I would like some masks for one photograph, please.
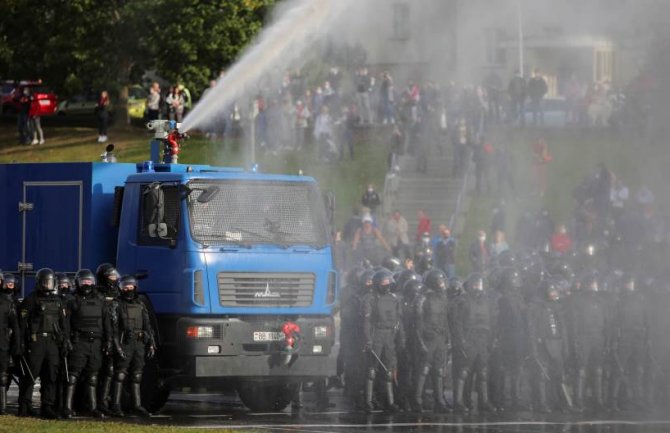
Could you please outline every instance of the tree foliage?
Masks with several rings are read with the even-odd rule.
[[[0,0],[0,76],[4,79],[42,79],[59,92],[65,95],[88,87],[116,89],[122,99],[128,85],[136,83],[145,71],[152,70],[170,82],[182,82],[197,93],[207,85],[208,80],[217,76],[220,69],[229,65],[262,27],[264,18],[276,0]]]

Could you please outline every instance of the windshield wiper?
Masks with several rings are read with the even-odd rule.
[[[280,242],[274,237],[267,236],[256,232],[243,229],[237,227],[230,229],[233,231],[237,231],[251,235],[275,245],[277,245],[285,249],[289,247],[290,245]],[[272,234],[276,235],[281,234],[288,235],[288,233],[278,232]]]

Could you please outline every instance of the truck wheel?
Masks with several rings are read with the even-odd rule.
[[[290,386],[284,383],[250,382],[244,383],[238,386],[238,394],[244,405],[255,412],[282,411],[289,405],[292,399],[292,392]]]
[[[156,413],[161,410],[168,400],[170,395],[171,390],[160,377],[158,360],[154,358],[146,362],[142,380],[141,389],[143,406],[151,413]]]

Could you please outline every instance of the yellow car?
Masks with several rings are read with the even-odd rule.
[[[148,93],[144,88],[138,85],[134,85],[129,88],[128,101],[128,114],[131,119],[143,119],[144,117],[146,102],[146,100]]]

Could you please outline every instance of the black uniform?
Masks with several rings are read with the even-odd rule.
[[[7,388],[9,384],[9,375],[8,371],[10,363],[10,357],[19,354],[21,337],[20,338],[19,324],[16,309],[16,305],[13,298],[13,291],[7,291],[3,289],[0,295],[0,414],[6,414],[7,400]]]
[[[137,296],[135,290],[131,293],[123,291],[116,306],[116,310],[112,317],[112,332],[114,345],[116,352],[114,367],[115,377],[113,414],[122,416],[121,405],[121,396],[124,382],[129,376],[131,385],[131,394],[133,409],[141,415],[148,415],[147,411],[142,407],[140,389],[145,361],[145,357],[153,357],[156,349],[153,331],[146,306]],[[136,288],[136,282],[134,278],[125,275],[121,280],[121,287],[128,281],[133,281]]]
[[[649,404],[656,403],[667,408],[670,403],[670,338],[668,338],[668,329],[670,329],[670,292],[665,288],[655,287],[652,293],[647,294],[647,314],[649,322],[648,336],[649,346],[649,356],[648,373],[649,383],[647,384],[649,395],[647,400]]]
[[[396,338],[400,348],[404,348],[405,339],[401,319],[401,303],[399,298],[394,294],[390,292],[392,281],[392,274],[386,269],[375,274],[373,281],[376,293],[366,298],[363,312],[364,334],[366,341],[365,347],[368,354],[368,375],[365,392],[367,410],[372,410],[373,388],[377,370],[382,370],[386,377],[387,409],[392,410],[396,409],[394,401],[393,386],[393,377],[397,362],[396,351]]]
[[[464,396],[466,380],[474,374],[477,378],[480,411],[493,411],[488,399],[488,367],[490,351],[494,339],[495,315],[495,309],[486,293],[482,289],[474,289],[474,284],[470,284],[465,295],[456,297],[449,311],[453,356],[456,374],[454,396],[454,409],[460,412],[467,411],[464,402]]]
[[[624,383],[629,399],[636,405],[641,404],[644,399],[643,383],[645,366],[648,352],[648,321],[645,300],[642,293],[623,291],[615,308],[612,330],[614,334],[611,339],[610,358],[613,376],[610,394],[612,408],[616,410],[619,408],[620,386]]]
[[[92,273],[86,269],[77,273],[77,293],[68,304],[68,308],[73,349],[68,358],[69,367],[68,378],[68,384],[65,402],[65,415],[69,416],[72,412],[72,402],[77,383],[84,378],[86,379],[86,397],[89,408],[94,415],[101,417],[102,413],[98,411],[96,393],[99,372],[102,366],[103,352],[111,352],[111,324],[105,300],[93,288],[94,281]],[[80,281],[85,270],[88,274],[85,278],[90,278],[91,285],[83,285]]]
[[[115,314],[120,293],[118,285],[118,273],[114,266],[108,263],[103,263],[96,269],[96,290],[105,300],[108,311],[108,315],[112,321]],[[99,397],[98,402],[100,411],[106,414],[110,413],[109,409],[111,398],[111,388],[114,377],[114,358],[111,354],[103,357],[102,367],[99,372]]]
[[[568,301],[569,333],[571,351],[575,369],[574,386],[574,403],[578,409],[582,409],[584,402],[584,394],[587,376],[590,380],[593,399],[596,406],[602,406],[603,402],[602,388],[604,357],[607,339],[607,308],[601,297],[596,292],[583,287],[581,291],[571,296]]]
[[[56,401],[55,388],[62,357],[68,353],[71,348],[71,344],[69,340],[69,328],[66,318],[66,307],[62,300],[55,291],[53,270],[39,270],[37,277],[38,282],[34,292],[24,299],[20,307],[21,335],[25,344],[24,366],[29,372],[21,378],[19,394],[19,415],[29,415],[31,411],[33,390],[35,381],[39,376],[41,383],[41,389],[42,415],[49,418],[55,418],[54,405]],[[43,285],[50,279],[50,286]]]
[[[521,409],[521,370],[527,351],[526,303],[521,292],[522,283],[519,273],[512,268],[508,268],[502,277],[500,297],[498,301],[498,352],[497,357],[499,362],[497,366],[499,379],[496,390],[499,395],[498,403],[502,405],[504,398],[504,389],[505,377],[510,377],[510,398],[512,409]]]
[[[446,367],[446,361],[449,330],[447,312],[448,307],[445,284],[443,290],[431,288],[424,296],[419,296],[415,305],[415,322],[416,342],[419,357],[418,372],[415,391],[415,399],[416,409],[420,411],[422,407],[422,398],[425,381],[432,369],[433,375],[433,392],[435,400],[434,412],[443,412],[447,410],[444,398],[444,382]]]
[[[415,385],[420,367],[419,360],[415,358],[418,350],[417,343],[414,339],[410,338],[406,343],[406,350],[398,352],[398,391],[400,404],[403,410],[407,411],[411,410],[412,402],[415,392]],[[421,277],[411,271],[403,271],[396,281],[396,286],[401,286],[402,300],[402,314],[403,328],[406,330],[413,329],[415,322],[415,304],[420,295],[423,290],[423,285],[420,280]]]
[[[565,378],[565,364],[569,351],[568,342],[567,325],[562,303],[558,300],[546,300],[539,296],[529,304],[528,313],[529,354],[526,366],[531,372],[531,383],[536,395],[534,409],[540,412],[549,412],[548,395],[559,396],[558,402],[569,408],[572,400],[567,392],[567,386]],[[559,291],[555,289],[555,294]]]

